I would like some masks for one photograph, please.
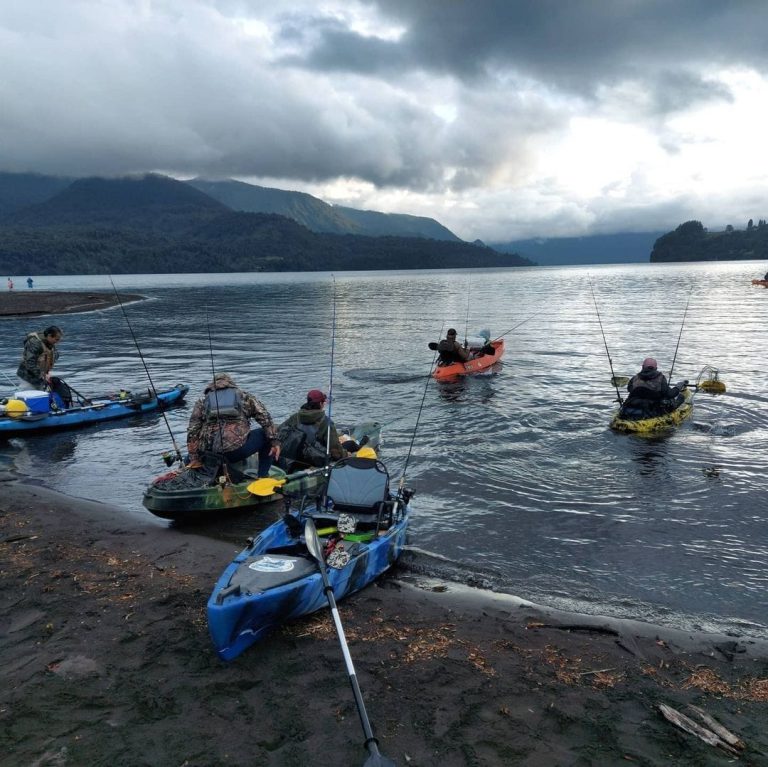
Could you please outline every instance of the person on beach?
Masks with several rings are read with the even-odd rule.
[[[7,279],[7,284],[8,290],[13,290],[14,286],[13,280],[9,277]]]
[[[30,277],[28,277],[26,281],[27,283],[28,289],[32,289],[33,287],[33,279]]]
[[[51,325],[44,330],[29,333],[25,336],[22,358],[16,374],[25,384],[36,390],[52,392],[60,398],[61,406],[70,407],[72,403],[72,392],[64,381],[49,374],[60,356],[57,346],[63,336],[63,332],[59,326]]]
[[[629,396],[624,404],[625,410],[629,411],[633,409],[643,412],[643,417],[649,417],[672,411],[685,401],[681,391],[681,387],[677,386],[670,387],[666,378],[658,369],[657,362],[654,358],[649,357],[643,360],[641,371],[630,379],[627,385]]]
[[[457,331],[451,327],[447,332],[446,338],[439,342],[437,350],[439,354],[441,364],[445,365],[452,364],[456,362],[464,362],[470,359],[471,355],[468,349],[460,344],[456,341]]]
[[[251,394],[237,387],[232,378],[226,373],[217,373],[212,382],[206,386],[203,395],[194,405],[187,431],[187,444],[190,468],[197,468],[212,458],[232,463],[243,461],[258,452],[258,477],[266,477],[273,462],[280,458],[281,446],[273,420],[263,403]],[[260,424],[253,429],[249,428],[251,419]]]
[[[292,468],[291,462],[295,462],[308,466],[324,466],[328,461],[325,448],[329,446],[330,461],[336,461],[348,454],[345,445],[351,453],[359,447],[351,440],[341,444],[337,430],[325,413],[326,395],[320,389],[312,389],[307,394],[306,402],[292,415],[279,426],[278,432],[281,436],[281,442],[285,448],[283,466],[288,469]],[[327,441],[330,429],[330,442]]]

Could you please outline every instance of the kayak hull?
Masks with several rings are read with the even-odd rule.
[[[120,398],[119,394],[94,397],[89,405],[80,405],[65,409],[40,413],[27,413],[19,415],[0,415],[0,436],[16,436],[76,428],[102,422],[143,414],[181,402],[188,391],[188,385],[178,384],[173,388],[157,391],[157,398],[148,394]]]
[[[503,338],[489,342],[494,350],[494,354],[483,354],[465,362],[457,362],[446,365],[438,364],[432,375],[438,381],[455,379],[462,376],[476,375],[491,372],[491,368],[502,359],[505,349],[505,343]]]
[[[248,486],[258,475],[258,456],[252,456],[236,481],[220,483],[216,476],[199,471],[184,468],[175,470],[155,479],[144,492],[142,503],[146,509],[156,516],[177,522],[198,522],[209,518],[213,519],[228,513],[238,514],[255,510],[264,505],[278,500],[288,494],[315,497],[324,484],[328,470],[324,467],[295,472],[289,474],[275,466],[271,467],[269,476],[278,479],[287,478],[286,484],[280,488],[280,492],[264,496],[249,493]],[[350,435],[359,443],[364,437],[368,438],[367,444],[374,448],[378,447],[381,435],[381,424],[377,422],[366,422],[355,426]]]
[[[683,388],[682,393],[685,401],[673,411],[656,417],[634,420],[619,417],[618,409],[610,423],[610,429],[623,433],[642,435],[651,435],[671,429],[681,424],[693,413],[693,394],[690,388]]]
[[[249,547],[242,551],[225,570],[216,583],[207,604],[207,616],[210,635],[219,657],[229,662],[284,622],[312,613],[329,606],[316,562],[309,555],[300,533],[295,535],[283,519],[264,530]],[[328,567],[328,576],[336,601],[364,588],[396,562],[405,544],[410,512],[408,504],[401,504],[395,516],[394,523],[369,541],[349,544],[350,561],[340,569]],[[303,531],[304,513],[293,509],[290,513],[296,528]]]

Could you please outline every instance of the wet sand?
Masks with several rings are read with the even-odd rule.
[[[4,679],[0,694],[0,766],[88,765],[174,767],[225,765],[292,767],[362,765],[366,759],[361,728],[333,625],[326,611],[288,625],[228,664],[218,659],[208,637],[204,606],[215,579],[242,545],[167,527],[107,506],[67,497],[5,477],[0,484],[0,662]],[[401,766],[590,765],[768,765],[768,645],[743,638],[681,633],[644,624],[582,617],[538,608],[515,599],[445,583],[423,582],[411,574],[396,571],[339,605],[364,699],[383,753]],[[661,716],[659,703],[691,716],[691,703],[708,713],[746,744],[734,754],[684,732]]]
[[[110,308],[119,304],[115,293],[44,291],[32,290],[14,290],[0,293],[0,316],[39,316],[51,314],[64,314],[91,311]],[[120,301],[125,304],[144,299],[143,296],[132,294],[120,294]]]

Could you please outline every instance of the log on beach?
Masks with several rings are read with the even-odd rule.
[[[114,292],[70,291],[42,291],[30,290],[8,291],[0,294],[0,316],[10,317],[17,316],[42,316],[52,314],[65,314],[106,309],[118,305],[118,299]],[[120,301],[124,304],[142,300],[144,296],[133,294],[120,294]]]
[[[364,764],[363,736],[335,630],[327,610],[287,625],[228,664],[218,659],[208,636],[204,604],[217,577],[241,545],[143,520],[141,514],[68,497],[14,480],[0,483],[0,652],[4,679],[0,689],[0,765],[95,765],[171,767],[213,765],[296,767]],[[659,713],[659,703],[680,711],[693,704],[745,744],[739,758],[742,764],[768,764],[768,650],[759,640],[680,632],[646,624],[561,614],[508,597],[442,582],[436,585],[397,568],[339,606],[361,690],[382,752],[402,767],[445,767],[529,765],[719,765],[729,758],[726,753],[670,724]]]

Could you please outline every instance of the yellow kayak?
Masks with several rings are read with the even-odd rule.
[[[679,425],[691,415],[693,408],[693,393],[690,388],[686,387],[681,392],[684,398],[684,402],[671,412],[659,416],[643,419],[633,420],[619,417],[620,410],[617,410],[609,425],[611,429],[624,433],[648,435],[663,431]]]

